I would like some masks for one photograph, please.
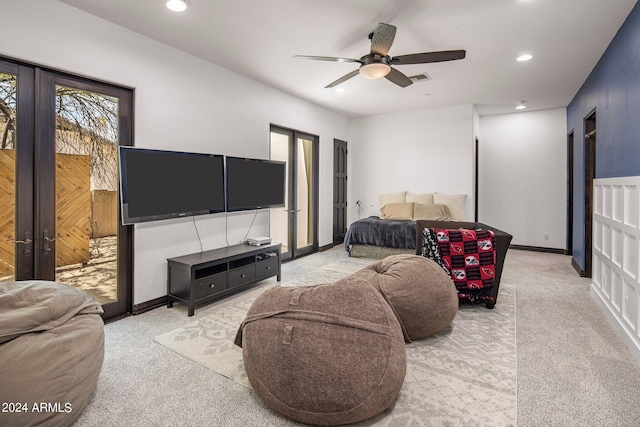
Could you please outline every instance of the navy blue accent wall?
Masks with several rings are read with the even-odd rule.
[[[596,178],[632,176],[640,176],[640,2],[633,9],[605,52],[567,108],[567,134],[574,130],[574,160],[573,259],[584,269],[584,129],[585,119],[591,112],[596,111]]]

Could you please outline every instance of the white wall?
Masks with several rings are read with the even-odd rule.
[[[348,182],[349,205],[348,216],[349,223],[371,215],[380,215],[379,195],[403,191],[419,194],[436,192],[446,194],[467,194],[465,217],[473,221],[474,197],[474,119],[476,115],[473,105],[456,106],[364,117],[351,120],[349,129]],[[360,210],[355,203],[356,199],[363,201]]]
[[[513,234],[512,244],[560,249],[566,249],[566,108],[557,109],[480,117],[479,152],[479,220]]]
[[[269,127],[271,123],[300,130],[320,136],[320,194],[319,245],[332,243],[332,174],[333,138],[348,140],[348,120],[342,116],[246,78],[242,76],[56,1],[46,0],[13,1],[11,7],[3,7],[0,31],[0,55],[23,60],[129,87],[135,89],[135,145],[139,147],[180,150],[262,158],[269,157]],[[200,251],[192,219],[188,218],[135,225],[135,240],[134,305],[166,295],[166,258]],[[220,214],[195,218],[205,250],[226,246],[225,215]],[[253,216],[253,212],[228,215],[229,243],[238,243],[246,233]],[[267,212],[259,214],[253,229],[256,235],[269,234]]]

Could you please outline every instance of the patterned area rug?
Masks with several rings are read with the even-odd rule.
[[[451,326],[439,334],[407,345],[407,373],[397,401],[377,418],[360,423],[361,425],[406,426],[516,426],[516,358],[515,335],[515,287],[501,282],[498,302],[492,311],[481,305],[462,305]],[[168,333],[155,337],[156,342],[205,367],[250,388],[244,369],[241,349],[233,344],[236,332],[252,302],[264,291],[262,287],[245,292],[231,303],[223,305],[219,311]],[[333,282],[370,264],[370,260],[347,258],[317,268],[280,284],[284,286],[306,286]]]

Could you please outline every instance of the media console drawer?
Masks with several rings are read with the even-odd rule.
[[[274,273],[278,269],[279,257],[271,257],[257,262],[255,267],[256,269],[256,278],[262,278],[271,277]]]
[[[250,265],[234,269],[229,271],[229,287],[234,287],[255,280],[256,276],[256,267],[255,263]]]
[[[277,275],[277,281],[281,281],[281,243],[272,243],[259,246],[253,246],[242,244],[168,259],[167,290],[167,307],[172,307],[175,301],[187,305],[189,316],[194,316],[195,304],[211,301],[241,290],[256,282]]]
[[[195,280],[194,288],[195,300],[198,300],[223,291],[223,290],[227,289],[227,273],[225,272]]]

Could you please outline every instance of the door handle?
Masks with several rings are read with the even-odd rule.
[[[50,252],[52,249],[49,242],[53,242],[58,238],[63,236],[61,236],[56,235],[52,237],[49,237],[49,231],[44,229],[43,234],[43,238],[44,242],[43,247],[43,251],[46,253]]]
[[[292,209],[284,209],[285,212],[294,213],[301,212],[301,209],[294,210]]]
[[[31,232],[27,231],[26,233],[25,231],[25,239],[23,240],[14,240],[14,244],[22,244],[26,246],[23,252],[26,256],[30,255],[31,251],[31,242],[32,244],[31,236]]]

